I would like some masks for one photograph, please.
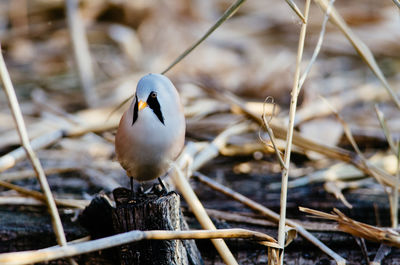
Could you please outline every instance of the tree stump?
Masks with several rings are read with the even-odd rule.
[[[115,234],[136,230],[146,231],[147,230],[188,230],[188,227],[184,219],[180,209],[180,200],[179,195],[174,192],[163,194],[154,186],[151,192],[132,195],[130,190],[123,188],[118,188],[113,191],[114,199],[116,203],[116,209],[107,204],[105,199],[94,199],[91,204],[82,215],[81,222],[89,231],[91,235],[97,238],[105,236],[110,234],[110,230]],[[166,265],[196,265],[203,264],[201,257],[194,240],[142,240],[142,241],[126,244],[116,248],[114,258],[117,256],[119,260],[118,264],[129,265],[141,265],[145,264]],[[100,222],[108,227],[98,228]],[[105,208],[102,212],[101,208]],[[107,217],[103,216],[107,213]]]

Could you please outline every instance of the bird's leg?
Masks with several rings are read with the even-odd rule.
[[[133,177],[130,177],[130,181],[131,193],[133,194],[134,193],[133,186],[134,186],[133,183]]]
[[[134,199],[135,195],[134,188],[134,184],[133,177],[130,177],[130,185],[131,199]]]

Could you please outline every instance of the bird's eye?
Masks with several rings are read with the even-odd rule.
[[[151,92],[150,96],[153,98],[156,98],[157,97],[157,93],[155,92]]]

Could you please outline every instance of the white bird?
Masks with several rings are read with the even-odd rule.
[[[140,181],[147,181],[158,178],[161,184],[160,176],[166,173],[169,168],[170,163],[179,155],[183,147],[185,138],[185,119],[182,106],[178,92],[175,87],[169,79],[163,75],[157,74],[148,74],[140,79],[137,85],[136,92],[132,102],[129,108],[123,115],[120,121],[115,140],[115,147],[117,158],[121,165],[126,171],[131,180],[131,190],[133,187],[133,179]]]

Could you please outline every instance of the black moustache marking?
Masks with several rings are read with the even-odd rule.
[[[138,102],[137,95],[135,95],[135,103],[133,113],[132,127],[133,125],[137,119],[138,117]]]
[[[149,96],[147,100],[147,102],[148,106],[152,109],[154,113],[158,118],[163,125],[165,125],[164,120],[164,118],[162,114],[160,105],[157,99],[157,97],[152,97],[153,91]]]

